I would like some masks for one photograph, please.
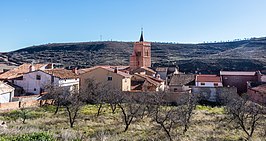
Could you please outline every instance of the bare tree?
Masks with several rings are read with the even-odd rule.
[[[55,114],[57,114],[61,105],[65,98],[64,89],[64,87],[54,86],[56,85],[51,84],[50,85],[46,85],[45,88],[45,89],[47,93],[44,95],[43,95],[42,99],[51,99],[54,101],[51,103],[54,103],[56,107],[56,109],[54,113]]]
[[[186,94],[181,95],[177,101],[177,110],[178,120],[181,126],[183,126],[183,134],[185,134],[188,129],[190,125],[191,118],[193,114],[193,110],[195,110],[198,101],[198,97],[197,96],[193,94],[188,93]]]
[[[247,135],[246,139],[249,140],[251,139],[254,133],[254,132],[257,128],[260,121],[265,120],[265,107],[262,106],[250,101],[249,102],[247,97],[240,98],[239,96],[239,98],[235,98],[228,101],[226,105],[226,111],[228,115],[228,116],[231,120],[229,121],[232,122],[232,121],[239,126],[242,130]]]
[[[124,132],[126,132],[127,131],[129,127],[133,120],[134,121],[135,121],[139,119],[140,115],[142,115],[143,111],[145,108],[142,104],[138,103],[134,96],[128,92],[124,92],[122,93],[121,94],[121,98],[122,98],[120,102],[116,104],[118,105],[118,106],[121,110],[122,116],[125,126]]]
[[[80,90],[71,90],[73,91],[69,91],[69,93],[67,93],[66,92],[65,97],[62,102],[63,107],[65,107],[68,114],[70,126],[72,129],[74,126],[74,124],[78,115],[78,113],[82,106],[84,106],[84,96],[85,94],[81,92],[78,91]]]
[[[152,117],[152,120],[156,122],[163,130],[166,134],[170,141],[171,139],[172,141],[172,130],[178,125],[176,124],[177,118],[176,119],[177,112],[176,107],[172,106],[170,106],[166,99],[167,94],[163,92],[164,93],[158,93],[154,94],[153,101],[149,107],[150,110],[151,108],[151,112],[150,116]]]

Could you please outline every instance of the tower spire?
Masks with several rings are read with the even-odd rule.
[[[141,28],[141,31],[140,42],[143,42],[144,41],[143,34],[143,28]]]

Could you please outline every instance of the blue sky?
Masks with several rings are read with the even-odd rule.
[[[266,0],[0,0],[0,52],[15,50],[24,47],[48,43],[98,41],[102,35],[102,40],[133,41],[138,40],[141,27],[144,27],[144,38],[149,41],[191,43],[195,43],[209,41],[234,40],[232,39],[266,36]]]

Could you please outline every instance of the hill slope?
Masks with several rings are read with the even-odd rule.
[[[219,43],[193,44],[183,44],[161,43],[152,43],[152,60],[153,66],[159,66],[178,65],[181,71],[190,72],[199,71],[203,73],[217,73],[220,69],[227,70],[266,70],[266,38],[252,38],[254,39],[238,41]],[[66,67],[71,66],[88,67],[96,65],[128,65],[129,61],[129,57],[133,49],[133,42],[126,42],[106,41],[104,42],[93,42],[71,43],[55,43],[29,47],[6,53],[0,54],[0,57],[8,58],[8,61],[18,63],[31,62],[34,60],[40,63],[50,62],[63,63]]]

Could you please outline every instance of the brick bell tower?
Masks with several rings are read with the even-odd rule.
[[[133,70],[142,67],[151,67],[151,43],[149,42],[145,42],[143,36],[143,29],[141,29],[141,34],[139,42],[135,42],[134,45],[134,47],[132,55],[130,57],[130,66],[131,70]]]

